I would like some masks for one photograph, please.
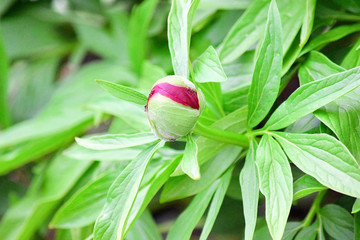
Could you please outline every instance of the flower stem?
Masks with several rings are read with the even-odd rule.
[[[312,222],[315,215],[319,210],[320,209],[320,205],[325,195],[327,190],[322,190],[324,191],[320,191],[316,197],[307,215],[303,221],[302,226],[304,228],[311,225]]]
[[[198,122],[193,131],[195,134],[214,140],[221,142],[240,146],[246,148],[250,147],[249,146],[249,141],[248,137],[242,134],[239,134],[207,126],[204,125]]]

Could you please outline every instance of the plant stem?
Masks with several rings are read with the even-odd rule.
[[[242,134],[239,134],[211,127],[206,126],[198,122],[193,131],[194,133],[207,138],[215,140],[221,142],[240,146],[246,148],[250,147],[249,146],[249,141],[248,137]]]
[[[320,191],[316,197],[308,213],[303,222],[302,227],[304,228],[311,225],[313,219],[316,213],[319,211],[320,205],[325,195],[327,190],[322,190],[324,191]]]
[[[254,137],[259,135],[270,134],[271,134],[268,130],[264,129],[255,129],[257,130],[250,131],[245,135],[249,138]]]

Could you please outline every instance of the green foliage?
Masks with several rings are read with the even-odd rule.
[[[279,144],[269,135],[264,135],[259,144],[256,154],[256,161],[259,172],[259,183],[260,189],[266,200],[266,219],[270,233],[273,239],[281,239],[284,232],[292,201],[292,175],[289,162]],[[275,191],[277,194],[273,194]]]
[[[360,16],[360,4],[352,0],[243,0],[95,1],[68,0],[26,1],[2,0],[0,6],[0,237],[5,240],[50,239],[64,240],[103,239],[188,239],[275,239],[294,240],[360,239]],[[152,132],[144,108],[151,88],[157,80],[173,74],[188,78],[204,96],[206,104],[191,133],[173,142],[160,141]],[[179,119],[169,119],[175,127]]]
[[[282,53],[281,30],[281,23],[279,14],[276,3],[273,1],[269,9],[268,19],[265,30],[265,35],[256,60],[253,77],[252,79],[248,97],[248,127],[252,128],[259,124],[268,113],[269,112],[277,97],[280,85],[282,65]]]

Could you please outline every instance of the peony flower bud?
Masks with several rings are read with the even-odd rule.
[[[159,138],[170,141],[173,141],[190,133],[196,124],[197,120],[200,115],[203,108],[204,98],[201,91],[197,91],[194,84],[185,78],[178,76],[167,76],[157,81],[154,85],[149,95],[147,104],[145,107],[152,130]]]

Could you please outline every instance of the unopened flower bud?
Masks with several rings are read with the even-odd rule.
[[[193,83],[183,77],[177,76],[167,76],[157,81],[154,85],[149,95],[147,104],[145,108],[147,112],[148,117],[152,130],[159,138],[170,141],[173,141],[190,133],[196,124],[197,120],[200,115],[203,108],[204,100],[202,93],[196,89]]]

